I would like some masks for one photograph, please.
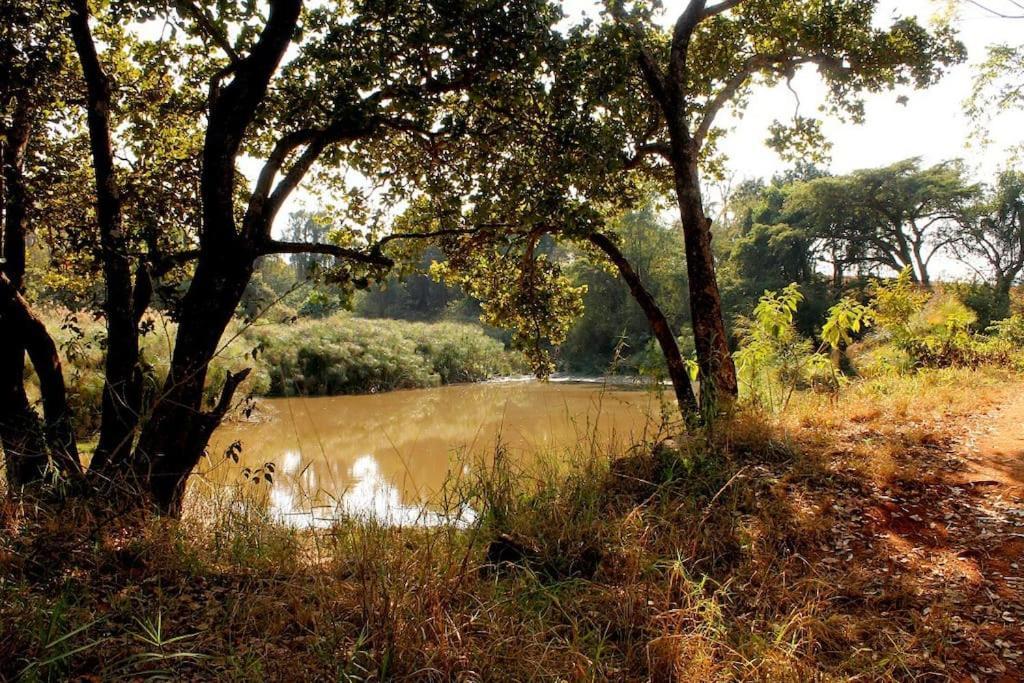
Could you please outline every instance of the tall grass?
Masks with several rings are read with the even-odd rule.
[[[961,391],[966,381],[983,388],[988,400],[1003,400],[1013,386],[1006,371],[953,368],[857,383],[836,402],[810,392],[799,392],[781,421],[749,410],[718,426],[713,437],[699,434],[624,449],[582,442],[559,465],[525,471],[500,452],[453,483],[444,500],[478,511],[470,526],[388,526],[371,519],[340,518],[323,528],[297,529],[275,519],[259,486],[239,485],[227,497],[193,496],[181,522],[100,519],[91,511],[7,507],[0,522],[0,679],[61,680],[87,674],[104,679],[299,680],[620,680],[625,681],[966,679],[972,645],[970,620],[949,621],[958,606],[941,592],[920,597],[911,571],[898,578],[871,564],[888,546],[862,550],[853,563],[826,551],[842,523],[864,526],[848,516],[871,486],[850,483],[852,463],[903,453],[896,470],[936,449],[945,428],[936,416],[976,411],[980,394]],[[495,566],[495,540],[520,554]],[[857,450],[866,430],[873,436],[868,448]],[[936,655],[947,662],[938,676]]]

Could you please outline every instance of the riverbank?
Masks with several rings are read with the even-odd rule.
[[[211,365],[206,385],[210,400],[215,399],[228,372],[252,367],[251,375],[242,385],[237,396],[311,396],[357,394],[480,381],[529,371],[519,353],[506,349],[502,342],[487,335],[481,325],[449,322],[429,323],[359,318],[343,312],[323,318],[246,322],[234,320],[221,341],[221,348]],[[59,348],[64,361],[64,375],[79,437],[88,440],[98,429],[103,383],[103,353],[105,333],[103,323],[87,313],[53,309],[42,312],[42,317]],[[142,323],[148,332],[142,339],[142,359],[148,375],[147,388],[152,395],[164,384],[176,325],[165,317],[154,313]]]
[[[585,457],[586,443],[567,456],[572,468],[524,479],[507,457],[450,489],[452,504],[471,503],[482,512],[470,528],[392,526],[340,520],[327,527],[300,531],[274,522],[245,486],[230,501],[193,498],[181,523],[148,522],[126,534],[128,520],[84,518],[81,510],[5,509],[0,547],[1,676],[27,679],[145,677],[158,673],[180,680],[533,680],[800,680],[857,677],[870,680],[932,678],[1018,680],[1022,672],[1024,599],[1013,553],[1024,530],[1024,499],[1012,483],[968,476],[979,465],[981,438],[1024,386],[1005,369],[940,370],[852,383],[838,398],[799,392],[784,415],[776,417],[745,412],[717,425],[712,435]]]

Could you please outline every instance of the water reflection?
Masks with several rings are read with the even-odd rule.
[[[443,510],[436,496],[446,481],[465,473],[471,463],[487,463],[499,438],[515,461],[527,467],[538,457],[576,448],[600,448],[612,442],[627,443],[644,437],[660,423],[661,402],[655,393],[566,383],[516,382],[456,386],[372,395],[264,400],[260,406],[268,418],[262,422],[226,424],[214,436],[206,469],[207,477],[225,484],[237,480],[243,467],[258,468],[271,461],[277,468],[268,500],[274,512],[298,525],[325,524],[339,514],[371,516],[386,522],[430,524],[471,521],[471,510]],[[221,455],[234,440],[243,442],[240,465],[225,464]]]

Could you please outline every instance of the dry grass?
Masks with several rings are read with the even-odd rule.
[[[978,546],[1012,536],[1013,518],[994,528],[989,521],[1000,503],[983,491],[954,492],[940,475],[959,466],[955,442],[966,421],[1020,388],[1016,379],[999,370],[933,372],[850,385],[837,403],[813,393],[800,394],[782,417],[743,412],[716,427],[710,439],[695,437],[582,462],[528,483],[504,460],[456,494],[482,512],[475,527],[397,528],[350,520],[308,532],[282,527],[244,499],[197,502],[182,523],[107,521],[74,507],[62,510],[6,509],[0,552],[0,678],[59,679],[78,676],[237,680],[810,680],[1015,677],[1022,673],[1012,654],[1024,647],[1021,636],[1002,615],[1020,604],[1020,589],[991,583],[992,565]],[[502,534],[530,549],[525,565],[486,570],[488,544]]]

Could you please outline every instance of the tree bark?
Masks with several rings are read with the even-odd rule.
[[[151,416],[142,430],[134,460],[136,478],[143,483],[160,513],[175,515],[180,513],[186,481],[203,454],[210,436],[225,411],[203,412],[202,401],[209,364],[215,357],[220,339],[230,320],[252,275],[254,257],[237,252],[234,256],[210,257],[201,259],[182,307],[169,374],[160,394],[154,403]],[[220,402],[226,406],[232,399],[229,395]],[[227,383],[231,394],[238,386]]]
[[[1000,320],[1010,316],[1011,300],[1011,293],[1014,276],[1008,276],[1001,273],[996,278],[991,316],[991,320]]]
[[[0,318],[4,323],[4,327],[21,339],[39,378],[44,414],[44,432],[50,447],[50,453],[58,470],[77,479],[82,474],[68,406],[61,364],[56,346],[41,320],[33,314],[25,299],[18,292],[5,274],[0,273]]]
[[[685,140],[677,142],[673,140],[672,162],[675,178],[675,186],[684,236],[693,332],[702,382],[702,393],[713,392],[712,401],[735,399],[738,393],[738,382],[725,328],[712,248],[711,222],[704,213],[696,159]]]
[[[679,408],[684,417],[695,417],[698,413],[698,406],[685,361],[682,356],[675,336],[664,314],[644,285],[632,266],[612,240],[604,234],[594,233],[589,237],[589,241],[603,251],[617,268],[621,276],[628,286],[632,295],[646,316],[652,333],[658,342],[666,361],[669,378],[672,384]]]
[[[701,21],[736,4],[725,3],[707,11],[704,0],[690,0],[674,25],[668,65],[663,71],[643,46],[639,47],[639,65],[652,97],[657,102],[665,121],[669,136],[668,158],[673,170],[675,187],[683,230],[688,272],[691,316],[701,379],[701,391],[713,404],[724,398],[731,401],[738,394],[738,383],[725,329],[711,243],[711,223],[704,211],[697,163],[701,139],[694,139],[687,120],[688,52],[693,34]]]
[[[25,345],[13,319],[0,313],[0,445],[3,449],[6,463],[6,474],[10,488],[15,489],[42,479],[46,471],[48,453],[43,429],[36,411],[30,406],[24,385]],[[0,273],[5,274],[12,292],[20,292],[23,287],[26,257],[26,243],[27,195],[24,184],[24,159],[31,132],[31,111],[22,96],[16,101],[13,115],[0,143],[0,163],[3,167],[0,176],[0,195],[3,199],[2,263]]]
[[[246,373],[229,375],[216,408],[205,413],[201,406],[209,363],[252,275],[267,217],[260,212],[238,230],[235,219],[235,197],[236,161],[246,129],[252,121],[296,29],[302,4],[301,0],[280,0],[272,2],[265,27],[248,55],[232,65],[232,81],[222,89],[216,80],[211,88],[210,109],[204,145],[200,189],[203,219],[196,271],[182,304],[173,357],[165,384],[140,435],[132,466],[160,513],[179,515],[187,479],[203,454],[209,438],[230,405],[234,392]]]
[[[133,289],[128,242],[123,224],[120,192],[116,181],[111,134],[111,113],[112,85],[99,60],[88,23],[89,16],[87,0],[73,0],[68,18],[74,44],[79,57],[87,90],[86,110],[96,187],[96,209],[101,238],[101,253],[105,284],[104,308],[107,330],[107,348],[99,441],[91,465],[91,471],[106,476],[128,459],[142,408],[142,374],[139,365],[139,337],[132,297]]]

